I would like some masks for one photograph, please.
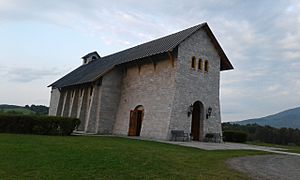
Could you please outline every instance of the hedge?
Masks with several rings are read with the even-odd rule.
[[[223,134],[223,141],[236,142],[246,142],[247,140],[247,134],[243,132],[237,131],[224,131]]]
[[[71,118],[51,116],[44,116],[22,115],[7,115],[1,114],[0,117],[0,133],[12,133],[29,134],[52,135],[69,135],[79,126],[80,122],[80,120],[75,118]]]

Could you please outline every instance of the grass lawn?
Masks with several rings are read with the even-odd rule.
[[[283,145],[271,144],[267,143],[253,142],[247,142],[247,144],[251,144],[263,146],[272,147],[283,148],[288,150],[282,150],[286,152],[300,153],[300,146],[292,145]]]
[[[0,134],[0,175],[1,179],[243,179],[248,178],[243,174],[241,174],[228,168],[224,162],[227,158],[242,156],[264,154],[264,152],[252,151],[239,151],[235,150],[227,151],[207,151],[185,147],[148,141],[135,140],[123,138],[111,137],[94,137],[70,136],[72,137],[25,135]]]
[[[8,109],[9,108],[5,109],[1,109],[0,112],[1,113],[5,113],[18,114],[31,115],[36,114],[35,112],[25,108],[12,108]]]

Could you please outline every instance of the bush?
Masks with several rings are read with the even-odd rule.
[[[210,139],[214,137],[214,134],[211,133],[207,133],[205,136],[205,138],[209,138]]]
[[[223,139],[224,141],[233,142],[246,142],[247,140],[247,134],[245,132],[235,131],[224,131],[223,134]]]
[[[43,116],[21,115],[10,115],[0,114],[0,133],[14,133],[29,134],[52,135],[69,135],[79,126],[80,122],[80,120],[76,118],[71,118],[51,116]]]
[[[286,145],[290,144],[294,144],[298,146],[300,146],[300,131],[299,129],[287,128],[276,128],[269,126],[261,126],[257,124],[251,124],[243,125],[228,123],[229,122],[225,123],[222,123],[222,129],[225,131],[241,131],[246,133],[247,135],[247,141],[251,141],[267,143]]]
[[[207,142],[215,142],[220,143],[222,141],[221,136],[219,133],[207,133],[205,136],[204,141]]]

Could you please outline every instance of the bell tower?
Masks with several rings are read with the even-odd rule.
[[[95,51],[90,53],[89,53],[86,55],[82,57],[83,61],[82,65],[85,65],[97,59],[100,59],[101,58],[99,54],[98,55],[97,51]]]

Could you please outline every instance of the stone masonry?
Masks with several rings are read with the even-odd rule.
[[[209,119],[204,118],[203,126],[204,124],[203,135],[210,133],[221,133],[221,124],[219,100],[220,66],[220,58],[205,31],[198,31],[179,46],[178,53],[176,75],[175,82],[176,80],[176,89],[171,118],[170,130],[175,129],[182,129],[190,133],[191,125],[191,115],[189,118],[186,114],[189,105],[193,104],[195,101],[199,101],[203,103],[204,107],[203,115],[205,116],[208,107],[212,107],[212,115]],[[206,59],[209,63],[209,68],[207,73],[204,69],[200,70],[191,68],[192,56],[196,57],[196,60],[202,59],[203,63]]]
[[[171,140],[171,130],[182,130],[191,134],[192,116],[188,116],[189,109],[197,100],[203,105],[200,116],[201,118],[200,140],[204,139],[205,134],[210,133],[222,133],[219,96],[221,57],[219,52],[205,29],[199,29],[194,33],[183,41],[174,49],[168,52],[149,57],[145,57],[143,61],[135,62],[133,61],[115,66],[93,81],[94,82],[59,88],[52,88],[50,102],[49,115],[71,117],[76,117],[81,120],[81,124],[77,130],[84,133],[128,135],[130,120],[130,112],[139,106],[143,106],[143,119],[140,134],[141,137],[165,140]],[[193,56],[196,60],[196,68],[191,67]],[[211,117],[206,117],[208,108],[212,109]],[[204,71],[204,62],[208,61],[208,71]],[[201,59],[202,69],[198,69],[199,58]],[[93,61],[102,61],[100,58]]]
[[[113,133],[118,134],[127,135],[129,123],[129,111],[140,105],[144,106],[145,111],[144,114],[144,118],[141,131],[141,136],[150,138],[167,139],[167,134],[169,127],[170,118],[175,89],[175,67],[173,67],[169,59],[159,61],[155,68],[153,64],[145,64],[140,67],[140,72],[138,66],[129,67],[127,70],[127,74],[123,77],[121,89],[121,95],[117,117]]]

